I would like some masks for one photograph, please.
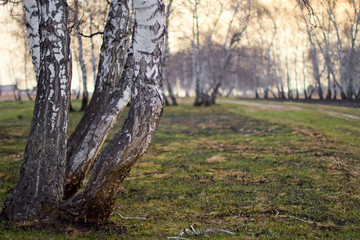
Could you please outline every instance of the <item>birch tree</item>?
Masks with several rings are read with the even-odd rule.
[[[202,89],[200,79],[200,35],[199,24],[198,7],[200,3],[200,0],[194,0],[193,4],[190,0],[188,1],[194,6],[192,10],[193,15],[192,26],[192,39],[191,43],[192,47],[191,57],[192,65],[192,79],[193,83],[195,86],[195,100],[194,104],[195,106],[199,106],[203,103],[201,91]]]
[[[82,100],[82,105],[80,111],[85,111],[86,108],[88,103],[88,99],[87,80],[87,75],[85,63],[83,53],[83,45],[82,40],[80,27],[79,10],[79,2],[80,1],[76,0],[74,2],[74,11],[75,29],[75,33],[77,38],[78,46],[78,58],[81,70],[82,76],[83,93]]]
[[[169,57],[170,48],[169,47],[169,30],[170,16],[172,9],[173,0],[169,0],[169,2],[167,6],[166,5],[165,22],[165,43],[164,50],[162,58],[162,77],[163,81],[165,81],[169,95],[172,101],[172,104],[176,106],[177,102],[174,94],[173,93],[171,83],[168,78],[167,75],[167,61]]]
[[[62,0],[37,1],[39,17],[27,26],[38,25],[40,44],[38,89],[31,128],[20,173],[20,181],[5,203],[1,215],[11,220],[22,221],[51,218],[59,209],[62,217],[77,221],[97,223],[107,221],[112,210],[120,185],[138,159],[146,152],[157,129],[163,110],[163,99],[161,75],[161,61],[164,30],[164,4],[158,0],[140,1],[113,0],[110,5],[107,26],[105,30],[96,85],[95,95],[85,112],[84,117],[68,142],[66,138],[71,75],[70,38],[68,24],[68,5]],[[99,150],[109,130],[131,98],[131,106],[123,127],[100,153]],[[130,20],[133,5],[135,13],[131,44],[129,44]],[[92,168],[90,178],[83,191],[78,193],[79,186]]]
[[[315,85],[318,90],[318,95],[321,100],[323,99],[323,93],[321,81],[321,74],[319,62],[319,56],[317,47],[313,37],[310,24],[307,19],[304,12],[305,11],[306,11],[303,6],[301,9],[302,13],[302,16],[306,26],[306,31],[307,33],[310,46],[309,53],[309,57],[311,61],[313,68],[313,76],[315,81]],[[310,99],[312,94],[309,94]]]
[[[221,58],[220,65],[220,69],[219,71],[212,89],[210,93],[209,105],[214,104],[218,95],[221,85],[223,80],[224,72],[229,63],[231,59],[233,50],[239,43],[241,39],[243,34],[248,26],[250,20],[251,6],[251,0],[249,0],[244,2],[240,1],[235,5],[232,18],[231,19],[228,26],[228,30],[226,36],[223,46],[223,54]],[[245,4],[244,8],[244,15],[242,19],[236,19],[241,6],[241,4]],[[235,18],[240,26],[237,26],[237,30],[234,30],[233,25]]]
[[[202,49],[200,41],[199,15],[198,11],[200,0],[196,0],[193,2],[189,1],[193,5],[192,11],[193,15],[192,34],[192,77],[195,87],[195,100],[194,105],[199,106],[204,105],[208,106],[214,104],[218,94],[225,75],[225,69],[229,66],[233,51],[238,45],[244,32],[248,25],[250,17],[251,0],[243,1],[232,1],[228,10],[231,15],[230,19],[226,25],[225,23],[226,29],[225,37],[222,42],[221,55],[220,61],[217,65],[218,70],[212,81],[208,83],[206,79],[208,73],[212,70],[208,68],[212,65],[208,63],[209,59],[209,54],[211,49],[212,37],[216,29],[219,17],[215,18],[213,25],[206,39],[206,43],[204,47],[203,56],[201,56],[201,51]],[[221,7],[219,15],[221,16],[223,10]]]
[[[347,12],[348,18],[349,30],[345,29],[341,30],[335,14],[334,9],[336,5],[336,1],[327,0],[328,7],[327,12],[328,12],[328,16],[334,28],[336,34],[337,40],[336,44],[340,69],[340,73],[341,95],[342,99],[353,99],[357,92],[358,85],[356,81],[356,73],[355,62],[357,61],[356,56],[356,51],[358,47],[356,45],[357,41],[357,36],[359,32],[360,12],[360,6],[355,3],[355,1],[348,1],[353,8],[353,13]],[[345,36],[341,34],[342,31],[345,32]]]
[[[32,218],[44,218],[60,204],[64,192],[67,120],[70,88],[70,39],[68,31],[68,12],[66,3],[58,0],[54,0],[46,2],[36,2],[36,11],[31,7],[29,11],[37,12],[39,17],[30,14],[28,21],[29,26],[38,26],[39,28],[38,36],[29,36],[29,46],[39,46],[39,51],[32,51],[33,60],[39,63],[38,86],[30,132],[26,146],[23,163],[20,170],[20,181],[9,198],[5,201],[2,213],[12,220],[20,221]]]

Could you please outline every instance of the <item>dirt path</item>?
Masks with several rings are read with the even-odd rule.
[[[302,108],[298,106],[292,106],[273,104],[267,104],[251,102],[239,100],[232,100],[224,99],[220,99],[219,102],[227,103],[238,104],[242,105],[258,107],[262,109],[272,109],[280,111],[298,110],[302,110]]]
[[[303,108],[299,106],[284,105],[283,103],[282,105],[276,104],[267,104],[251,102],[239,100],[238,100],[219,99],[219,102],[237,104],[258,107],[262,109],[270,109],[278,111],[300,110],[304,109]],[[360,120],[360,117],[358,116],[348,114],[337,112],[330,111],[319,108],[319,111],[326,113],[330,115],[339,115],[343,117]],[[253,109],[249,111],[255,111],[255,109]]]
[[[354,119],[360,120],[360,117],[358,116],[356,116],[348,114],[336,112],[323,110],[321,109],[319,109],[320,111],[325,112],[331,115],[341,115],[341,116],[349,118]]]

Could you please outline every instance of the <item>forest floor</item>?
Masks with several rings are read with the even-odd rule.
[[[221,99],[217,105],[210,107],[193,107],[191,103],[182,103],[176,107],[166,107],[160,127],[149,150],[131,171],[122,186],[109,224],[101,226],[78,225],[60,222],[52,223],[30,223],[16,224],[0,219],[0,239],[166,239],[178,236],[180,231],[191,226],[198,232],[210,229],[226,229],[236,234],[219,233],[197,236],[182,235],[187,239],[240,239],[360,239],[360,109],[319,104],[229,99]],[[0,110],[0,209],[16,183],[31,120],[33,103],[1,102]],[[82,114],[76,112],[70,114],[69,129],[73,131]],[[108,139],[122,126],[123,116]],[[79,102],[74,102],[75,107],[79,108]]]

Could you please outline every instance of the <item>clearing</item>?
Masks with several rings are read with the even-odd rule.
[[[0,235],[6,239],[163,239],[177,236],[182,229],[192,226],[198,231],[220,228],[235,232],[236,237],[225,233],[208,234],[214,239],[360,239],[360,121],[360,109],[334,106],[230,99],[222,99],[217,105],[207,108],[196,108],[189,104],[181,104],[177,107],[166,107],[159,131],[147,153],[132,170],[122,186],[111,221],[108,225],[97,227],[64,223],[18,224],[0,220]],[[0,208],[16,183],[31,119],[33,103],[1,102],[0,108]],[[70,113],[70,132],[74,128],[82,113]],[[184,233],[183,237],[190,239],[208,239],[205,235],[190,237]],[[114,132],[121,127],[120,122],[114,128]]]

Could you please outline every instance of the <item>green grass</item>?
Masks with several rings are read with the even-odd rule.
[[[164,239],[169,236],[177,236],[180,230],[192,226],[198,231],[221,228],[236,232],[236,236],[219,233],[210,235],[212,239],[360,239],[360,121],[344,115],[360,116],[360,109],[298,104],[273,103],[284,107],[275,109],[271,108],[224,103],[208,108],[196,108],[189,104],[166,108],[158,133],[146,154],[131,171],[121,188],[110,225],[96,228],[68,224],[31,226],[23,226],[0,220],[0,235],[7,239]],[[16,183],[32,112],[32,103],[0,103],[1,114],[0,119],[0,208]],[[81,114],[71,112],[69,128],[73,130]],[[146,217],[146,220],[124,220],[116,214],[129,217]],[[208,239],[205,235],[190,239]],[[120,129],[120,124],[116,124],[114,130]],[[288,106],[295,106],[296,111]]]

